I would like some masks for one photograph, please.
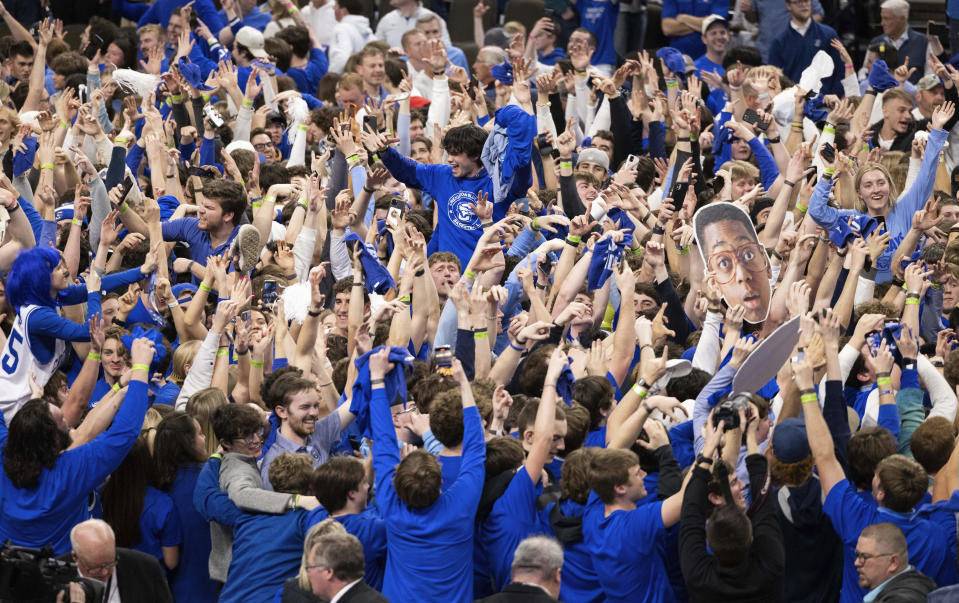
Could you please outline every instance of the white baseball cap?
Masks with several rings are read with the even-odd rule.
[[[262,59],[268,56],[264,48],[265,40],[262,32],[252,27],[244,26],[236,33],[235,42],[247,48],[254,57]]]
[[[728,30],[729,26],[728,20],[724,17],[716,14],[713,14],[706,17],[702,22],[702,34],[705,35],[708,30],[713,24],[718,23],[722,23]]]

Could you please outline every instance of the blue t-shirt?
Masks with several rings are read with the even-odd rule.
[[[610,603],[631,603],[637,601],[656,603],[671,602],[675,600],[664,563],[659,553],[658,543],[666,534],[666,528],[662,520],[661,509],[663,503],[659,501],[641,506],[631,511],[618,510],[605,517],[605,506],[594,491],[587,502],[583,523],[584,540],[592,554],[597,574]]]
[[[179,563],[170,576],[171,589],[176,601],[196,603],[214,603],[217,598],[218,584],[209,577],[208,563],[212,547],[211,542],[210,525],[199,513],[193,503],[194,492],[202,464],[197,463],[183,466],[179,469],[168,492],[179,517],[183,533],[183,546],[181,547]]]
[[[713,14],[719,15],[726,18],[728,14],[730,5],[729,0],[663,0],[661,16],[662,19],[671,18],[675,19],[679,14],[686,14],[698,17],[703,17]],[[682,36],[669,36],[670,46],[679,50],[690,57],[698,57],[704,54],[706,49],[699,30]]]
[[[715,73],[721,76],[725,74],[725,71],[721,64],[717,64],[710,59],[705,53],[693,62],[696,69],[696,74],[698,78],[703,70],[704,71],[710,73]]]
[[[606,424],[596,429],[589,431],[584,441],[583,447],[593,447],[606,448]]]
[[[359,514],[347,514],[334,517],[345,529],[362,543],[365,563],[365,572],[364,579],[368,585],[377,590],[381,590],[385,571],[387,548],[386,524],[375,512],[374,508],[368,507],[365,511]],[[308,529],[327,518],[330,514],[322,507],[318,507],[309,513],[307,523]]]
[[[296,83],[299,90],[304,93],[313,94],[317,93],[319,80],[327,73],[329,65],[328,60],[325,53],[318,49],[312,48],[309,57],[306,67],[292,67],[287,70],[286,75],[292,78]]]
[[[141,534],[141,540],[130,548],[155,556],[165,569],[162,547],[173,547],[183,545],[183,536],[179,516],[175,508],[173,501],[169,495],[148,485],[146,492],[139,523]]]
[[[449,456],[437,455],[437,458],[440,463],[442,472],[442,479],[441,492],[445,492],[456,480],[459,474],[462,458],[461,456]]]
[[[867,592],[858,586],[858,573],[854,565],[856,544],[863,529],[871,524],[889,521],[900,527],[906,538],[910,564],[920,571],[939,583],[945,564],[950,563],[955,564],[955,548],[949,551],[947,545],[947,536],[936,523],[908,514],[901,514],[879,507],[873,499],[862,497],[848,480],[842,479],[831,489],[823,503],[823,510],[831,521],[836,532],[844,543],[844,565],[842,590],[840,599],[841,603],[860,603]]]
[[[538,55],[538,60],[542,65],[553,66],[560,59],[566,58],[566,54],[560,47],[555,47],[550,53]]]
[[[595,568],[590,550],[584,540],[581,538],[574,541],[562,542],[564,553],[560,596],[560,600],[569,602],[598,603],[606,600]],[[563,500],[559,503],[562,514],[568,518],[575,517],[582,518],[586,508],[585,506],[570,500]],[[543,532],[553,533],[550,517],[556,504],[551,502],[540,514]]]
[[[590,62],[595,65],[617,65],[617,56],[614,48],[613,41],[619,10],[618,3],[614,0],[577,0],[576,5],[577,10],[580,14],[580,25],[594,34],[597,39],[597,47]]]
[[[242,17],[240,23],[240,27],[249,26],[262,32],[268,24],[272,21],[272,16],[268,5],[255,7],[251,13]],[[224,23],[229,23],[229,19],[224,10],[220,10],[218,14]]]
[[[189,244],[190,255],[192,260],[205,266],[207,258],[212,255],[220,255],[228,249],[240,227],[235,227],[228,240],[215,248],[212,247],[209,232],[199,229],[199,218],[181,218],[162,223],[162,233],[164,241],[183,241]]]
[[[542,492],[542,484],[538,475],[535,485],[529,475],[524,464],[515,474],[504,492],[495,502],[489,515],[483,523],[480,530],[481,543],[485,550],[494,582],[494,588],[498,593],[510,580],[510,569],[515,549],[524,538],[538,532],[540,527],[536,507],[536,499]]]

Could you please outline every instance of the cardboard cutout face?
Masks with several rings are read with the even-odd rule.
[[[712,272],[711,281],[719,289],[725,302],[730,306],[741,305],[745,308],[745,320],[750,323],[760,323],[766,319],[770,305],[771,289],[769,281],[772,275],[771,266],[765,249],[760,243],[750,217],[739,207],[731,203],[719,202],[704,206],[692,217],[698,247],[707,271]]]

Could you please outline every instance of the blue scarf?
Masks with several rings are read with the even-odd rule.
[[[814,98],[808,100],[804,103],[803,110],[804,115],[814,122],[824,121],[828,116],[828,112],[820,107],[822,107],[823,94],[821,93]]]
[[[379,346],[356,359],[357,374],[353,389],[353,395],[349,411],[355,415],[355,424],[360,432],[366,437],[372,438],[369,409],[372,392],[371,378],[368,364],[370,355],[380,351],[385,346]],[[407,397],[404,366],[411,366],[413,358],[405,348],[399,347],[390,347],[389,361],[395,365],[394,369],[385,375],[384,382],[386,397],[391,406],[399,395],[405,408]]]
[[[892,76],[888,67],[884,60],[879,59],[873,62],[871,70],[868,76],[868,85],[879,93],[899,86],[898,81]]]
[[[153,359],[151,362],[151,372],[158,372],[161,365],[167,354],[167,350],[163,343],[163,336],[157,329],[144,329],[138,325],[133,327],[131,333],[127,335],[123,335],[121,339],[124,345],[128,350],[132,351],[132,345],[134,340],[138,338],[147,338],[155,344],[155,351]]]
[[[599,240],[594,246],[592,256],[588,270],[588,284],[587,289],[591,291],[602,287],[613,272],[613,268],[622,260],[625,249],[632,243],[632,234],[627,232],[624,236],[623,241],[617,244],[607,237]]]
[[[686,63],[682,53],[677,49],[670,47],[662,47],[656,52],[656,56],[662,60],[666,68],[673,72],[675,75],[685,83],[686,81]]]
[[[557,393],[563,400],[568,407],[572,407],[573,397],[572,392],[572,388],[575,378],[572,370],[569,364],[566,364],[563,368],[557,380],[556,387]]]
[[[395,286],[395,282],[387,269],[379,263],[371,246],[366,245],[357,234],[350,232],[344,238],[344,242],[356,242],[353,253],[358,253],[365,276],[367,292],[372,293],[384,294]]]

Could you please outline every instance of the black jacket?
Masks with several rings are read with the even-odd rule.
[[[537,586],[518,583],[508,583],[501,592],[476,601],[475,603],[557,603],[557,599],[550,596],[541,588]]]
[[[706,512],[708,505],[708,484],[711,472],[695,465],[684,496],[681,518],[679,545],[682,571],[688,590],[690,601],[740,602],[773,603],[783,600],[783,577],[784,559],[783,536],[776,518],[768,477],[767,460],[760,453],[746,457],[753,502],[750,512],[753,529],[753,544],[744,562],[736,566],[723,566],[707,551],[706,532]]]
[[[139,551],[117,547],[118,561],[116,572],[119,594],[122,601],[135,601],[139,603],[173,603],[173,598],[162,568],[159,562],[155,557]]]
[[[926,603],[928,594],[937,587],[933,580],[917,570],[912,569],[900,574],[888,582],[875,599],[875,603]]]
[[[368,585],[365,581],[362,580],[350,588],[339,600],[340,603],[389,603],[388,599],[380,593]]]

